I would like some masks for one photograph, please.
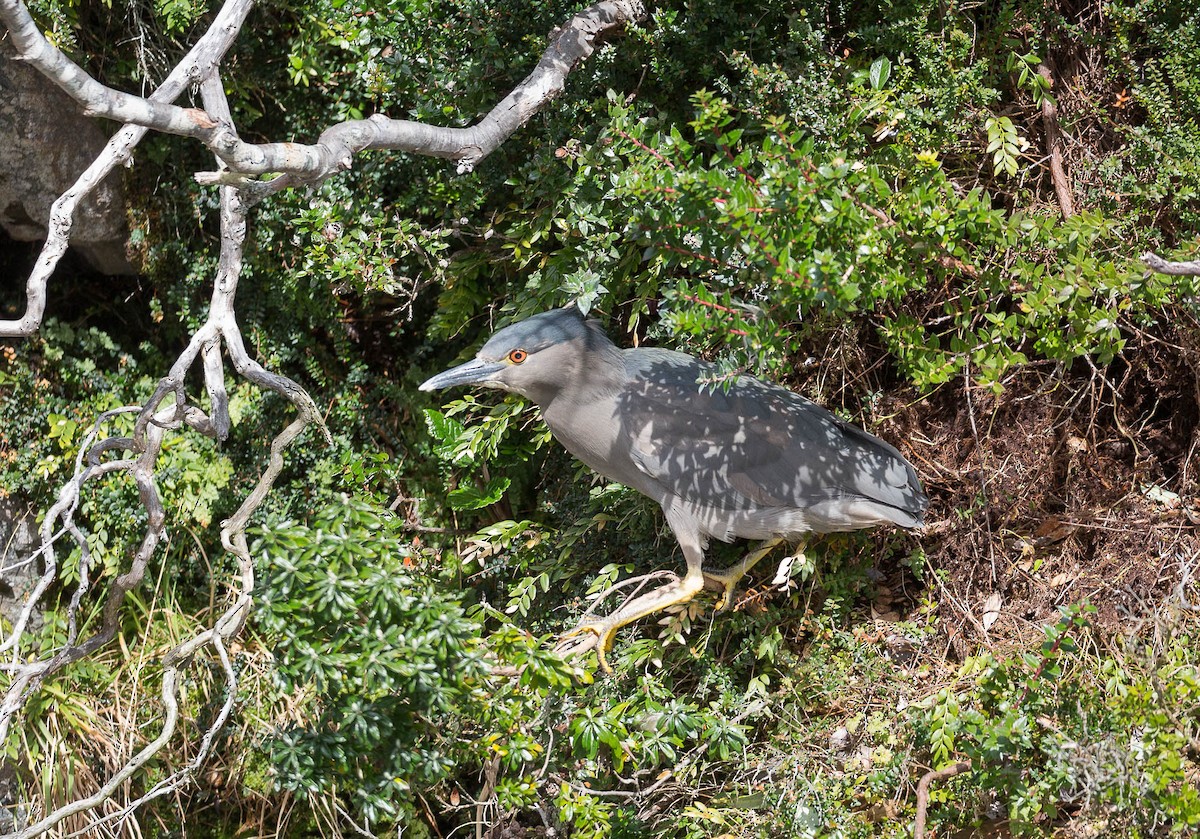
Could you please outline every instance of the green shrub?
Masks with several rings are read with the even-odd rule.
[[[456,597],[442,593],[413,569],[416,552],[394,518],[360,503],[348,501],[319,509],[310,523],[280,521],[257,529],[253,552],[262,559],[263,594],[256,622],[275,655],[275,673],[282,692],[307,697],[306,723],[281,730],[269,743],[280,787],[309,794],[345,792],[368,823],[399,819],[413,801],[410,790],[432,787],[471,752],[462,738],[460,714],[483,699],[483,680],[488,671],[477,621],[468,618]]]
[[[1019,835],[1044,835],[1043,825],[1059,817],[1066,809],[1082,808],[1089,818],[1105,817],[1112,829],[1130,837],[1189,835],[1200,823],[1200,787],[1196,782],[1195,725],[1193,721],[1200,706],[1200,664],[1188,634],[1168,634],[1166,647],[1157,655],[1137,644],[1127,654],[1090,656],[1080,647],[1088,642],[1088,606],[1065,607],[1060,621],[1046,627],[1042,649],[1000,658],[984,652],[963,664],[958,677],[970,679],[967,692],[945,688],[914,719],[918,740],[927,746],[936,769],[966,758],[973,764],[969,778],[956,793],[940,790],[941,800],[961,802],[972,790],[981,797],[995,796],[1007,812],[1013,832]]]

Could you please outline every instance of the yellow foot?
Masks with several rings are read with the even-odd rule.
[[[720,589],[723,593],[719,600],[717,608],[718,613],[726,611],[732,604],[738,582],[764,557],[783,541],[780,537],[764,541],[754,550],[740,561],[726,570],[718,572],[704,570],[703,575],[705,587],[713,589]]]
[[[694,564],[690,559],[688,574],[684,577],[640,595],[627,602],[607,617],[585,620],[577,627],[564,635],[555,649],[562,656],[575,656],[595,648],[601,668],[608,673],[613,672],[605,657],[612,644],[614,634],[619,629],[647,615],[661,611],[670,606],[688,602],[705,584],[697,560]],[[580,637],[589,633],[594,634],[595,640]]]
[[[612,669],[606,659],[606,652],[612,648],[614,632],[620,627],[613,624],[611,619],[587,620],[562,635],[555,648],[555,652],[564,657],[571,657],[583,654],[594,648],[596,649],[598,662],[603,671],[612,674]]]
[[[744,575],[739,569],[730,569],[723,572],[704,572],[704,578],[705,588],[712,590],[719,590],[721,593],[718,599],[716,613],[722,613],[728,610],[732,604],[738,583]]]

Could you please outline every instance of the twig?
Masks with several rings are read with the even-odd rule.
[[[492,799],[494,795],[500,768],[500,757],[496,756],[489,761],[484,768],[485,782],[477,799],[475,829],[476,827],[476,839],[482,839],[484,831],[486,811],[488,807],[492,805]]]
[[[609,798],[628,799],[637,797],[642,794],[640,791],[610,790],[596,790],[585,787],[573,782],[567,781],[568,787],[582,794],[598,797]]]
[[[1076,215],[1069,181],[1065,172],[1063,163],[1061,130],[1057,118],[1057,106],[1048,92],[1042,96],[1041,109],[1051,176],[1062,215],[1066,219]],[[1048,89],[1054,86],[1054,80],[1048,66],[1044,63],[1038,65],[1038,73],[1047,83]]]
[[[988,480],[983,455],[984,449],[975,418],[975,412],[971,392],[972,384],[968,365],[964,370],[964,393],[968,416],[975,444],[975,452],[979,459],[979,472],[980,488],[986,507],[990,508],[991,504],[988,489]],[[984,520],[988,536],[988,546],[991,571],[991,580],[994,587],[998,582],[998,574],[995,553],[995,540],[992,535],[991,517],[985,511]]]
[[[1200,276],[1200,260],[1181,262],[1168,261],[1151,252],[1147,252],[1141,256],[1141,262],[1154,272],[1170,275],[1181,276]]]
[[[916,804],[917,808],[914,829],[914,839],[924,839],[929,795],[929,789],[932,783],[950,778],[970,770],[972,766],[971,761],[963,761],[936,771],[930,771],[923,776],[918,783],[916,795],[917,799]]]
[[[342,816],[346,821],[355,831],[358,835],[366,837],[369,839],[377,839],[376,835],[368,830],[358,825],[350,814],[334,800],[334,807],[336,812]]]

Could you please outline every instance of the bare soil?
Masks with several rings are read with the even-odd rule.
[[[1200,332],[1193,325],[1165,328],[1165,339],[1139,333],[1118,359],[1103,369],[1082,362],[1069,371],[1046,364],[1026,367],[1007,381],[1002,394],[957,382],[897,412],[895,434],[922,475],[931,501],[926,530],[919,540],[934,568],[945,572],[938,598],[952,653],[960,657],[978,647],[1025,640],[1056,617],[1061,606],[1086,601],[1098,609],[1092,621],[1101,633],[1124,633],[1152,614],[1200,558],[1196,463],[1197,427],[1200,420]]]

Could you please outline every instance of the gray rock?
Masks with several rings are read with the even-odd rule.
[[[109,139],[97,120],[82,116],[75,102],[35,70],[14,59],[10,44],[0,39],[0,228],[17,241],[45,240],[51,204],[81,175]],[[123,187],[119,173],[113,173],[79,206],[72,229],[71,243],[97,271],[110,275],[135,273],[124,252],[128,234]]]
[[[31,590],[36,583],[43,568],[41,562],[21,563],[29,558],[37,543],[38,538],[35,513],[32,507],[13,496],[0,497],[0,615],[9,627],[19,615]],[[26,631],[36,631],[41,625],[41,611],[35,610]]]

